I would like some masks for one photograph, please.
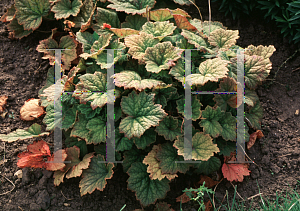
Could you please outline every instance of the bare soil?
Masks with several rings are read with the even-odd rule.
[[[267,85],[272,81],[268,80],[259,87],[257,91],[264,109],[264,117],[262,123],[262,129],[265,137],[256,142],[254,146],[246,153],[258,165],[250,164],[251,175],[241,183],[230,183],[223,180],[216,189],[216,201],[222,201],[227,190],[231,200],[234,190],[233,185],[237,185],[237,190],[241,197],[245,199],[259,193],[258,185],[265,197],[272,198],[276,196],[276,191],[285,191],[289,185],[294,188],[300,178],[300,149],[300,116],[295,114],[296,110],[300,108],[300,69],[300,52],[287,62],[278,72],[276,79],[272,85]],[[118,211],[126,204],[124,211],[132,211],[141,207],[140,203],[136,200],[135,193],[127,189],[127,182],[128,176],[118,164],[112,179],[108,180],[107,185],[103,192],[97,191],[80,198],[79,178],[66,180],[58,187],[53,186],[52,173],[38,169],[23,169],[23,178],[19,179],[13,174],[19,169],[16,164],[18,160],[17,156],[20,152],[26,151],[27,145],[40,138],[9,143],[0,142],[0,153],[1,159],[4,155],[8,162],[1,162],[0,169],[0,181],[1,187],[0,210],[89,210],[107,210]],[[0,23],[0,95],[8,95],[7,112],[5,118],[0,117],[0,134],[6,134],[19,129],[27,128],[35,122],[41,124],[43,117],[31,122],[23,121],[19,118],[19,112],[21,107],[27,99],[38,98],[38,91],[44,84],[49,66],[48,61],[44,61],[35,49],[39,41],[48,37],[50,33],[36,31],[27,37],[20,40],[8,40],[8,32],[4,23]],[[273,68],[268,79],[272,79],[281,64],[297,50],[300,46],[289,44],[287,40],[281,36],[280,31],[274,23],[266,23],[260,15],[242,18],[236,22],[218,11],[218,5],[212,5],[212,20],[220,21],[230,29],[238,29],[240,37],[237,43],[242,47],[246,47],[251,44],[256,45],[275,45],[276,51],[271,58]],[[199,175],[180,175],[170,184],[171,188],[165,199],[158,201],[166,201],[175,211],[179,210],[179,203],[174,199],[182,194],[182,190],[193,186],[199,179]],[[198,206],[194,201],[183,205],[183,210],[197,210]],[[195,18],[199,18],[197,11],[194,7],[182,7]],[[205,20],[208,20],[207,4],[199,5]],[[42,138],[49,143],[53,143],[53,134]],[[14,183],[15,187],[13,191],[6,194],[2,194],[12,189],[12,185],[5,177]],[[9,1],[2,1],[3,6],[9,6]],[[153,210],[155,206],[151,205],[144,210]]]

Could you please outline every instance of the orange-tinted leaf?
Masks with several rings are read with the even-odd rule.
[[[6,105],[8,97],[4,95],[5,96],[0,96],[0,113],[4,111],[4,106]]]
[[[176,198],[176,202],[180,202],[181,200],[182,203],[186,203],[190,201],[189,195],[188,197],[185,192],[184,194],[183,192],[183,194]],[[197,192],[192,191],[193,195],[194,193],[194,198],[195,198],[197,194],[195,193]]]
[[[178,28],[187,30],[196,31],[197,29],[196,27],[191,24],[185,16],[178,14],[173,14],[173,16],[176,22]]]
[[[209,177],[205,175],[201,175],[201,178],[199,182],[197,183],[199,186],[199,188],[201,184],[202,186],[204,181],[205,183],[205,187],[210,188],[211,188],[218,184],[220,182],[216,181],[215,181]]]
[[[247,164],[242,164],[244,163],[239,164],[231,163],[226,163],[229,161],[235,161],[236,159],[234,154],[232,153],[231,152],[231,156],[225,156],[224,161],[224,163],[222,167],[222,172],[225,178],[229,181],[237,181],[242,182],[244,178],[244,176],[248,176],[250,175],[250,171],[248,169],[249,165]]]
[[[18,157],[21,158],[17,163],[18,167],[22,168],[26,167],[41,168],[45,167],[45,163],[44,158],[50,156],[51,156],[48,144],[45,141],[41,140],[42,141],[34,142],[34,143],[27,146],[27,151],[19,154]]]
[[[117,29],[119,28],[110,28],[110,30],[116,34],[119,38],[124,38],[130,35],[137,34],[139,34],[139,31],[133,29],[127,28]]]
[[[205,211],[213,211],[213,209],[211,201],[209,200],[210,201],[204,202],[205,207]]]
[[[247,142],[247,149],[250,149],[254,144],[257,138],[259,139],[263,137],[264,136],[262,132],[263,131],[258,130],[257,131],[251,134],[250,137],[249,142]]]
[[[45,112],[42,106],[39,105],[39,103],[40,99],[35,99],[31,98],[33,99],[28,99],[25,103],[21,108],[20,113],[20,119],[28,121],[33,120],[44,114]]]
[[[67,155],[65,151],[66,150],[57,150],[50,158],[49,156],[47,162],[52,162],[50,163],[45,163],[45,166],[46,170],[50,171],[54,171],[59,170],[65,167],[65,164],[62,162],[66,160]]]

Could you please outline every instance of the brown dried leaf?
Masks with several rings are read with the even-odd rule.
[[[181,200],[182,203],[186,203],[190,201],[190,198],[185,194],[187,193],[183,193],[183,194],[176,198],[176,202],[180,202]],[[194,196],[194,198],[195,198],[197,194],[195,193],[197,192],[193,191],[192,192]]]
[[[251,134],[249,140],[249,142],[247,142],[247,149],[250,149],[254,144],[257,138],[259,139],[263,137],[264,136],[262,132],[263,131],[258,130],[257,131]]]
[[[28,99],[22,107],[21,106],[20,113],[20,118],[23,120],[29,121],[39,117],[40,116],[45,113],[44,108],[41,106],[39,104],[40,99],[35,99],[31,98],[33,99]]]
[[[218,181],[215,181],[211,178],[205,175],[201,175],[200,180],[197,184],[199,185],[199,188],[201,184],[202,186],[204,181],[205,183],[205,187],[210,188],[212,188],[213,187],[219,183]]]

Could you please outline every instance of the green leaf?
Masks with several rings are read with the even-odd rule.
[[[104,23],[109,24],[111,27],[116,28],[120,28],[120,22],[116,12],[112,10],[108,9],[100,8],[102,7],[97,7],[97,15],[95,15],[95,19],[97,23],[93,25],[93,27],[94,31],[98,32],[102,27]]]
[[[47,49],[68,49],[70,50],[64,50],[61,52],[62,64],[62,68],[65,70],[69,70],[71,66],[71,62],[75,59],[77,58],[76,50],[77,44],[73,37],[69,35],[68,35],[61,37],[59,45],[53,38],[51,38],[53,35],[49,38],[41,41],[37,47],[37,51],[39,52],[43,52],[44,53],[44,57],[42,58],[46,59],[49,58],[50,64],[50,65],[54,65],[55,61],[55,51]]]
[[[75,28],[81,28],[83,26],[88,24],[92,17],[94,11],[93,4],[93,0],[84,0],[83,5],[81,6],[79,14],[71,21],[74,23],[75,23]]]
[[[158,73],[162,70],[168,69],[172,66],[176,66],[174,62],[178,60],[183,50],[179,50],[179,49],[173,46],[171,42],[162,42],[164,43],[159,43],[157,44],[153,47],[148,47],[146,51],[145,52],[144,58],[146,63],[146,68],[148,72]]]
[[[161,107],[161,105],[154,104],[154,95],[149,95],[144,92],[137,94],[134,90],[127,97],[123,97],[121,103],[121,107],[124,113],[130,116],[121,120],[120,126],[120,131],[125,134],[125,136],[129,139],[134,136],[140,138],[143,133],[152,126],[157,126],[162,119],[167,115]]]
[[[132,149],[128,151],[127,150],[124,154],[123,167],[123,171],[126,172],[127,172],[129,168],[130,168],[133,163],[138,162],[142,162],[145,156],[146,155],[143,155],[141,150],[139,150],[135,147],[132,147]]]
[[[140,201],[143,206],[147,206],[155,203],[157,199],[161,199],[165,197],[167,192],[170,190],[169,183],[168,179],[164,178],[164,179],[160,181],[158,180],[152,180],[149,178],[149,174],[147,172],[147,166],[140,162],[134,162],[128,172],[129,176],[128,183],[128,189],[132,190],[136,192],[136,198]]]
[[[208,175],[213,173],[214,172],[219,170],[221,166],[221,162],[219,158],[215,157],[210,157],[208,161],[201,161],[201,163],[198,163],[194,164],[194,168],[197,168],[194,172],[198,174],[203,174]],[[231,141],[230,143],[232,143]]]
[[[194,45],[198,49],[207,49],[207,45],[205,39],[198,35],[194,33],[183,29],[181,35],[185,37],[188,41],[190,43]]]
[[[199,69],[200,74],[192,74],[187,77],[187,80],[190,80],[192,84],[200,85],[202,86],[208,82],[209,81],[218,82],[218,80],[227,76],[227,72],[229,71],[227,67],[227,63],[222,60],[218,58],[213,58],[215,59],[209,59],[205,61],[200,64]]]
[[[133,140],[138,149],[140,149],[144,150],[146,147],[151,145],[151,144],[156,142],[156,135],[157,135],[155,131],[154,130],[154,129],[149,128],[151,129],[146,130],[144,134],[139,138],[133,137]]]
[[[245,61],[244,66],[243,73],[245,76],[245,84],[248,88],[253,90],[254,89],[260,84],[268,77],[270,70],[272,67],[271,63],[266,64],[266,62],[262,56],[258,56],[256,55],[250,56],[245,54]],[[237,59],[233,57],[232,62],[232,66],[231,64],[233,76],[237,81],[237,71]]]
[[[238,33],[239,33],[238,30],[225,30],[221,28],[217,29],[212,32],[211,33],[208,39],[209,43],[214,46],[217,46],[219,49],[224,48],[230,48],[231,46],[236,44],[236,40],[239,38]]]
[[[251,107],[248,113],[247,111],[245,115],[251,123],[254,129],[260,129],[261,127],[261,121],[263,117],[263,109],[259,101],[259,99],[252,108]]]
[[[191,1],[195,3],[195,0],[174,0],[175,3],[182,5],[188,5],[192,4]]]
[[[219,155],[230,156],[231,152],[234,152],[236,149],[236,142],[226,141],[225,140],[221,138],[217,138],[216,141],[217,145],[220,150]]]
[[[63,104],[62,109],[63,107],[62,119],[55,119],[54,101],[51,101],[49,105],[47,106],[46,110],[46,114],[43,120],[43,123],[47,125],[47,126],[46,130],[49,131],[54,130],[55,127],[59,127],[58,126],[62,120],[62,129],[64,129],[66,130],[74,125],[76,117],[76,107],[72,106],[71,108],[67,108],[65,104]]]
[[[224,92],[224,94],[215,94],[213,100],[217,103],[215,104],[221,108],[221,110],[226,111],[228,105],[233,108],[236,108],[240,106],[242,102],[237,103],[237,95],[240,93],[236,94],[225,94],[225,92],[236,92],[237,90],[237,84],[235,80],[233,78],[227,77],[228,78],[224,78],[220,83],[219,88],[215,91],[218,92]],[[243,92],[244,91],[239,89],[239,92]]]
[[[76,34],[76,40],[82,44],[83,52],[86,53],[90,53],[90,51],[95,41],[97,41],[99,39],[99,35],[95,32],[92,34],[88,32],[82,32],[78,31]],[[109,44],[109,40],[108,42],[107,46]]]
[[[233,115],[229,112],[226,112],[225,114],[224,112],[219,121],[222,127],[222,131],[221,133],[222,137],[226,140],[236,141],[236,128],[237,122],[236,117],[232,116]]]
[[[83,178],[80,182],[79,184],[81,196],[85,195],[85,194],[94,192],[94,190],[98,190],[103,191],[106,185],[107,181],[105,180],[110,179],[111,179],[113,175],[113,170],[111,169],[115,166],[114,165],[113,163],[104,164],[106,163],[99,163],[105,161],[103,157],[104,156],[98,155],[91,159],[90,165],[88,169],[83,170],[82,176]]]
[[[202,116],[203,118],[200,123],[200,126],[204,128],[203,129],[206,134],[210,134],[214,138],[219,136],[222,132],[222,126],[219,122],[220,118],[223,116],[221,111],[220,107],[218,107],[215,109],[214,110],[211,106],[207,106],[203,112],[202,111]]]
[[[259,98],[254,90],[245,89],[245,94],[244,98],[245,96],[244,102],[248,105],[252,107],[253,107],[255,103],[259,100]]]
[[[80,0],[72,0],[72,2],[69,0],[60,0],[55,2],[57,3],[52,7],[51,11],[55,13],[55,17],[57,20],[60,19],[64,18],[65,19],[71,16],[78,16],[76,15],[80,12],[80,8],[82,5],[82,1]]]
[[[199,160],[207,161],[209,158],[219,151],[217,144],[213,144],[212,140],[213,140],[207,133],[206,135],[202,132],[198,132],[193,136],[192,141],[192,159]],[[178,154],[184,156],[184,140],[182,136],[178,136],[176,141],[175,141],[174,145],[178,150]]]
[[[115,9],[117,11],[123,11],[129,14],[135,15],[136,14],[142,14],[146,12],[146,7],[148,6],[149,9],[153,8],[155,3],[155,0],[134,0],[136,1],[128,0],[109,0],[109,2],[114,3],[107,6],[109,8]]]
[[[90,41],[85,40],[87,41],[82,40],[83,44],[85,44],[84,47],[85,48],[84,50],[88,52],[86,52],[81,54],[80,57],[85,58],[83,59],[87,59],[90,57],[95,58],[100,55],[107,46],[108,46],[113,35],[114,34],[103,34],[99,36],[98,40],[94,41],[90,49],[88,49],[89,45],[86,43],[88,42],[90,43],[95,40],[93,39],[96,38],[96,35],[93,35]]]
[[[169,173],[170,174],[174,174],[178,172],[182,173],[186,173],[188,170],[190,166],[186,163],[176,163],[176,161],[184,161],[184,157],[177,154],[177,149],[172,146],[172,143],[168,142],[166,143],[161,145],[161,147],[157,152],[156,157],[160,162],[159,167],[160,167],[163,174]]]
[[[106,144],[102,143],[94,146],[94,151],[98,154],[102,155],[102,156],[106,157],[107,152],[106,149]],[[115,159],[116,161],[120,161],[122,157],[120,153],[119,152],[115,152]]]
[[[7,142],[13,142],[19,140],[24,140],[26,139],[38,137],[51,134],[48,132],[41,132],[41,125],[35,123],[32,125],[27,129],[17,129],[17,130],[6,135],[4,134],[0,134],[0,140]]]
[[[102,109],[102,108],[97,107],[94,111],[89,104],[79,104],[81,105],[77,106],[77,108],[83,115],[84,113],[87,119],[91,119],[92,118],[96,116],[94,115],[100,114],[100,113]]]
[[[213,22],[205,21],[204,21],[202,25],[203,27],[203,34],[207,36],[209,36],[209,34],[216,30],[217,29],[218,29],[222,28],[226,30],[227,28],[228,27],[224,27],[223,24],[217,21],[211,21]],[[210,31],[209,33],[209,29],[210,27]]]
[[[91,106],[94,111],[97,107],[98,107],[102,108],[107,102],[107,93],[103,93],[106,92],[106,77],[103,73],[99,72],[95,72],[94,74],[86,74],[79,77],[80,81],[81,82],[76,85],[76,89],[73,95],[76,99],[80,99],[80,103],[84,104],[91,100]]]
[[[66,130],[73,126],[75,122],[77,114],[77,107],[75,106],[67,106],[64,104],[63,103],[62,110],[63,114],[62,119],[62,129]]]
[[[151,180],[155,180],[157,179],[161,181],[161,180],[165,179],[165,177],[169,180],[171,180],[179,176],[176,174],[168,174],[170,173],[163,174],[160,167],[159,168],[160,162],[156,157],[158,151],[161,147],[161,145],[154,145],[152,149],[144,159],[143,162],[144,164],[148,165],[147,170],[148,173],[150,173],[149,178],[150,176]]]
[[[175,77],[175,79],[176,79],[181,82],[184,87],[185,81],[185,64],[183,59],[181,58],[180,58],[175,66],[171,68],[170,72],[168,73]],[[192,69],[195,69],[195,67],[193,63],[192,64]]]
[[[16,16],[18,20],[19,24],[23,25],[25,31],[26,30],[30,30],[30,29],[34,30],[38,28],[41,25],[42,21],[42,16],[47,16],[50,10],[50,2],[47,0],[15,0]]]
[[[165,84],[161,81],[152,79],[142,79],[139,74],[134,71],[123,71],[120,73],[114,74],[114,82],[116,86],[120,87],[124,87],[124,89],[129,89],[134,88],[139,91],[141,91],[147,88],[151,89],[151,88],[159,86]]]
[[[171,87],[171,85],[163,86],[160,85],[154,88],[153,92],[155,95],[155,103],[157,104],[161,104],[163,109],[167,104],[167,101],[170,99],[171,95],[176,93],[177,89],[175,87]]]
[[[87,144],[96,144],[107,141],[106,140],[106,119],[101,116],[98,116],[88,121],[87,125],[86,123],[86,128],[90,131],[89,134],[90,138],[87,140]]]
[[[41,106],[46,107],[52,102],[47,101],[47,97],[41,95],[44,93],[43,91],[54,84],[55,84],[54,77],[54,68],[52,67],[51,66],[48,70],[47,75],[46,82],[44,86],[40,89],[38,93],[39,97],[41,100]]]
[[[179,124],[178,126],[178,120],[173,118],[172,116],[168,116],[163,119],[156,128],[156,130],[155,130],[159,135],[164,136],[165,139],[168,140],[172,141],[177,138],[175,137],[177,136],[184,135],[181,133],[181,129]]]
[[[200,100],[198,100],[196,96],[192,96],[192,120],[195,121],[201,117],[201,113],[202,113],[201,109],[202,103],[201,105]],[[185,100],[186,99],[180,99],[176,101],[178,113],[182,114],[184,117]]]
[[[96,61],[99,66],[100,64],[102,69],[107,69],[111,67],[113,65],[120,60],[121,63],[121,60],[126,61],[127,59],[127,54],[123,54],[125,53],[121,50],[124,50],[126,47],[123,43],[118,40],[120,39],[115,39],[108,47],[108,49],[119,49],[114,51],[114,58],[113,63],[107,63],[107,51],[104,52],[99,55],[97,55]]]
[[[85,118],[85,115],[81,114],[79,114],[78,117],[78,121],[76,121],[72,130],[70,136],[75,137],[76,137],[86,140],[84,141],[88,141],[89,137],[89,132],[90,132],[86,127],[86,126],[89,121],[89,120]]]
[[[124,137],[124,134],[120,134],[119,129],[120,128],[116,128],[115,131],[115,150],[118,151],[122,151],[129,150],[131,149],[133,144],[133,140],[131,139],[130,141],[128,138]]]
[[[146,51],[148,47],[152,47],[159,43],[159,41],[158,39],[154,39],[153,35],[142,32],[138,35],[132,35],[125,38],[125,45],[130,48],[129,49],[128,53],[132,55],[132,58],[140,60],[144,60],[143,59],[145,55],[145,51]]]
[[[143,25],[147,22],[147,18],[143,17],[140,15],[128,15],[130,16],[126,16],[125,22],[121,23],[121,28],[129,28],[137,30],[141,30]]]
[[[142,26],[143,30],[142,31],[148,34],[152,34],[154,37],[155,38],[159,38],[157,39],[161,40],[165,37],[169,35],[173,34],[173,33],[176,28],[173,23],[170,23],[169,21],[166,21],[162,22],[147,22]]]
[[[65,141],[66,147],[71,147],[75,146],[79,147],[80,151],[80,157],[82,157],[88,153],[86,142],[83,140],[78,140],[78,138],[70,137],[70,132],[72,131],[68,132],[68,135],[66,135],[66,139]]]
[[[20,39],[29,35],[29,34],[33,32],[33,30],[32,29],[28,30],[24,30],[24,26],[19,24],[17,19],[15,17],[7,26],[8,30],[12,32],[13,32],[13,37],[16,38]]]

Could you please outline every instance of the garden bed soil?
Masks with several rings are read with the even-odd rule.
[[[268,80],[259,87],[257,91],[264,110],[264,117],[262,123],[262,130],[265,136],[259,140],[255,144],[246,154],[258,165],[250,164],[251,175],[245,178],[242,183],[230,183],[224,179],[216,188],[216,201],[223,199],[227,190],[229,194],[229,199],[232,199],[234,191],[233,185],[237,185],[237,190],[240,196],[245,199],[259,193],[259,187],[264,197],[272,198],[276,197],[276,191],[285,191],[289,185],[294,188],[300,178],[300,159],[299,155],[300,149],[300,115],[295,114],[296,110],[300,108],[300,69],[300,52],[295,57],[286,62],[278,72],[275,82],[268,87],[270,80]],[[127,182],[128,176],[118,164],[112,179],[107,180],[107,184],[103,192],[97,190],[91,194],[80,197],[79,178],[69,179],[56,188],[53,184],[52,173],[41,169],[23,169],[23,178],[19,179],[13,174],[19,170],[17,166],[18,154],[26,150],[27,146],[37,140],[43,139],[48,143],[53,143],[53,134],[48,136],[10,143],[0,142],[0,153],[1,157],[0,170],[1,193],[0,200],[0,210],[69,210],[107,210],[118,211],[126,204],[124,211],[132,211],[141,207],[140,203],[136,200],[135,193],[127,189]],[[32,98],[38,98],[38,92],[44,84],[49,66],[48,61],[44,61],[35,49],[39,41],[48,37],[51,33],[36,31],[27,37],[20,40],[9,40],[6,25],[0,22],[0,96],[7,95],[8,99],[6,108],[8,112],[4,118],[0,117],[0,134],[6,134],[19,129],[27,128],[34,123],[42,124],[43,116],[34,121],[21,121],[19,113],[20,109],[26,100]],[[294,53],[298,46],[290,44],[281,35],[274,23],[267,23],[259,16],[241,19],[236,22],[218,11],[218,5],[212,5],[212,20],[216,20],[221,22],[230,29],[238,29],[240,38],[237,43],[242,47],[246,47],[251,44],[256,45],[274,45],[276,50],[270,59],[273,65],[269,79],[273,78],[275,73],[283,62]],[[174,199],[182,194],[182,190],[193,186],[200,179],[199,175],[187,175],[179,174],[179,177],[170,183],[171,190],[164,199],[158,201],[166,201],[175,211],[179,210],[179,203]],[[198,210],[198,204],[194,202],[183,203],[183,210]],[[199,18],[197,11],[194,7],[182,7],[195,18]],[[207,8],[209,7],[205,4],[200,6],[204,19],[208,20]],[[151,205],[144,210],[153,210],[155,205]],[[15,184],[13,191],[6,193],[14,187],[8,180]],[[257,196],[253,201],[260,201]],[[7,161],[3,162],[4,154]],[[8,1],[3,1],[4,6]]]

